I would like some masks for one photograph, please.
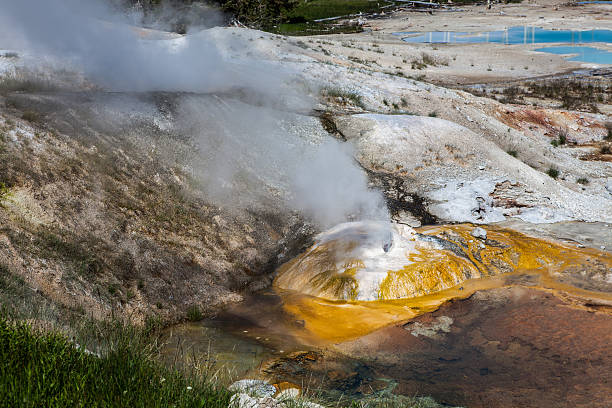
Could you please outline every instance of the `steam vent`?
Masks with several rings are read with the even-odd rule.
[[[279,271],[275,284],[278,288],[292,290],[305,294],[331,300],[349,300],[366,301],[404,299],[428,295],[460,285],[469,279],[512,273],[541,273],[551,277],[560,276],[565,272],[579,272],[583,270],[599,270],[603,272],[612,267],[612,260],[606,256],[526,236],[517,232],[489,227],[486,231],[468,224],[422,228],[417,231],[404,225],[375,222],[354,222],[341,224],[317,236],[315,244],[304,253],[282,266]]]

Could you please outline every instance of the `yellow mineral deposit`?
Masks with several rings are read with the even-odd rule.
[[[561,283],[555,278],[566,273],[574,273],[600,271],[605,275],[612,270],[612,258],[609,254],[591,249],[583,249],[532,237],[514,231],[486,226],[486,238],[471,236],[475,226],[468,224],[425,227],[416,230],[396,225],[390,227],[379,223],[346,223],[318,236],[313,246],[304,253],[281,267],[275,282],[276,290],[283,296],[285,310],[305,321],[305,327],[309,334],[325,341],[336,342],[361,336],[381,327],[408,319],[425,312],[433,310],[449,299],[466,297],[479,290],[509,285],[509,275],[527,274],[534,277],[533,283],[541,289],[570,292],[579,295],[612,299],[608,294],[584,291]]]

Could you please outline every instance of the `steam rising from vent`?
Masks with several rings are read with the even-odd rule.
[[[191,135],[198,141],[199,159],[193,164],[194,172],[203,183],[203,187],[212,199],[220,205],[239,207],[265,206],[274,198],[282,197],[287,205],[316,221],[320,226],[325,228],[350,219],[374,219],[384,221],[389,219],[384,200],[380,192],[368,188],[367,177],[355,163],[350,146],[327,136],[316,118],[307,117],[266,107],[257,107],[234,100],[223,100],[204,95],[191,95],[183,98],[176,121],[180,133]]]
[[[341,144],[333,139],[322,144],[319,148],[306,151],[305,160],[301,161],[293,173],[294,187],[294,195],[293,205],[308,215],[319,220],[322,225],[330,226],[347,219],[354,218],[377,220],[389,220],[388,214],[382,194],[378,191],[368,189],[366,174],[353,162],[351,145]]]
[[[108,90],[123,92],[190,92],[176,96],[177,103],[173,114],[163,113],[164,128],[196,140],[198,155],[189,165],[196,179],[200,180],[208,199],[221,206],[266,208],[269,203],[278,201],[312,219],[323,227],[354,219],[389,220],[382,193],[368,189],[367,177],[355,163],[349,146],[329,137],[323,130],[317,119],[296,113],[310,110],[313,104],[307,88],[316,88],[314,84],[303,85],[294,73],[276,63],[251,55],[254,48],[229,29],[206,30],[184,36],[168,33],[147,31],[128,24],[137,20],[134,15],[116,14],[101,0],[0,0],[0,48],[15,48],[37,57],[48,57],[53,63],[81,72],[91,81]],[[114,118],[98,118],[115,124]],[[251,35],[248,31],[239,30],[239,34]],[[105,109],[95,112],[101,117]]]
[[[289,75],[277,70],[273,72],[260,61],[256,64],[247,65],[245,60],[235,59],[226,62],[222,47],[231,48],[231,42],[219,44],[210,33],[203,32],[183,37],[176,35],[149,31],[129,25],[136,18],[132,15],[113,13],[108,2],[100,0],[0,0],[0,33],[4,42],[12,40],[13,44],[2,43],[3,47],[18,45],[26,48],[35,54],[53,58],[55,63],[77,68],[105,88],[116,91],[160,91],[215,92],[237,87],[250,88],[259,92],[272,92],[278,90],[278,75],[284,74],[280,79]]]

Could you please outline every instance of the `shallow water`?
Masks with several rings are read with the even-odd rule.
[[[555,54],[560,55],[573,55],[566,58],[569,61],[575,61],[592,63],[603,64],[612,64],[612,52],[591,47],[577,46],[557,46],[553,47],[548,47],[536,49],[535,51]]]
[[[246,336],[241,336],[221,326],[219,322],[212,320],[207,320],[196,323],[187,323],[172,327],[167,331],[163,351],[164,358],[170,363],[178,362],[183,363],[188,360],[204,363],[212,372],[216,372],[218,379],[222,382],[229,382],[236,378],[242,378],[250,376],[258,371],[262,362],[270,358],[272,354],[272,350],[264,344]]]
[[[584,31],[566,30],[549,30],[536,27],[520,26],[515,26],[505,30],[482,32],[461,32],[447,31],[425,32],[399,32],[393,34],[404,37],[401,40],[411,43],[461,43],[465,44],[480,43],[521,44],[552,43],[564,43],[575,44],[594,43],[601,42],[608,43],[612,42],[612,30],[588,30]]]

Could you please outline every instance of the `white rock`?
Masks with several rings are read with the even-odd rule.
[[[266,381],[253,379],[244,379],[233,383],[228,389],[233,392],[239,393],[246,394],[253,397],[258,398],[272,397],[276,392],[276,388],[272,385],[267,383]]]
[[[239,394],[234,394],[231,398],[229,403],[228,408],[257,408],[257,398],[251,397],[247,394],[241,393]]]
[[[284,404],[271,397],[257,398],[244,393],[240,393],[232,396],[228,408],[284,408]]]
[[[611,194],[612,194],[612,180],[608,180],[606,184],[605,185],[606,190]]]
[[[476,238],[486,240],[487,236],[487,234],[486,230],[480,227],[476,227],[471,231],[471,235],[475,237]]]

